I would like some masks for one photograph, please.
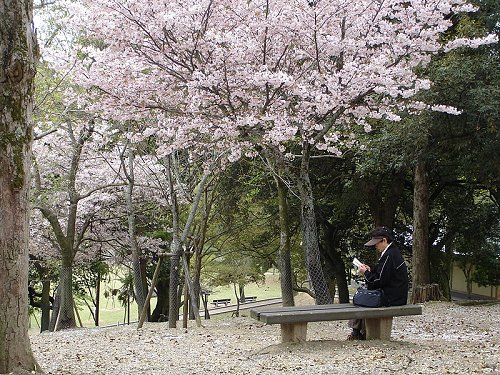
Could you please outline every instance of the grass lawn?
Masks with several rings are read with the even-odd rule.
[[[265,282],[261,284],[250,284],[245,287],[245,296],[256,296],[258,300],[270,298],[276,298],[281,296],[279,277],[278,273],[268,272],[266,276]],[[105,298],[102,294],[101,299],[100,315],[99,322],[100,326],[123,324],[124,322],[125,307],[123,307],[116,297]],[[208,299],[210,307],[212,300],[230,298],[232,303],[236,304],[236,297],[232,286],[214,287]],[[78,306],[79,314],[84,327],[93,327],[94,323],[93,319],[86,305],[80,302]],[[30,317],[30,332],[39,332],[40,313],[38,309]],[[130,310],[130,322],[137,321],[138,317],[137,307],[137,303],[131,303]],[[113,280],[108,284],[103,284],[101,288],[102,290],[118,288],[118,280]],[[152,309],[156,304],[155,298],[152,298],[151,305]]]
[[[281,291],[280,287],[279,274],[275,273],[269,272],[265,274],[265,279],[264,283],[258,284],[253,283],[245,286],[245,296],[256,296],[258,300],[281,297]],[[221,299],[230,298],[232,303],[236,303],[236,297],[233,286],[224,286],[222,287],[217,287],[212,289],[212,292],[209,296],[209,302],[215,299]]]

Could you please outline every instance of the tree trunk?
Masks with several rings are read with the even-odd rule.
[[[179,237],[179,219],[178,208],[172,173],[173,163],[171,162],[172,156],[171,154],[168,159],[168,171],[167,169],[169,187],[170,203],[172,215],[172,241],[170,247],[171,255],[171,261],[169,285],[169,300],[170,304],[169,309],[169,315],[168,319],[169,323],[169,328],[176,328],[176,323],[178,319],[179,312],[178,293],[180,274],[180,259],[182,250]]]
[[[304,143],[303,148],[302,160],[300,170],[299,187],[301,199],[301,213],[303,241],[303,246],[306,264],[309,276],[316,299],[316,303],[320,305],[324,304],[328,304],[332,302],[324,275],[321,263],[319,247],[319,242],[316,221],[312,188],[309,177],[309,169],[310,147],[309,143]]]
[[[134,290],[138,307],[138,314],[140,314],[144,307],[147,292],[147,288],[143,282],[143,277],[141,261],[141,251],[138,245],[136,235],[136,230],[135,211],[133,201],[133,191],[135,182],[134,165],[134,159],[135,159],[133,151],[129,144],[128,151],[128,168],[125,168],[125,163],[123,163],[125,172],[127,179],[126,194],[125,192],[127,209],[128,227],[129,241],[132,257],[133,278]]]
[[[427,174],[426,165],[424,161],[419,161],[416,166],[414,180],[415,185],[414,190],[414,202],[413,206],[414,216],[413,221],[414,229],[413,233],[412,264],[412,295],[411,300],[417,303],[426,301],[417,300],[417,296],[427,295],[418,290],[421,288],[430,285],[429,241],[429,182]]]
[[[473,268],[472,264],[468,262],[469,263],[466,263],[463,269],[464,274],[466,281],[466,288],[468,297],[470,300],[472,293],[472,274]]]
[[[50,288],[51,283],[48,275],[49,271],[47,267],[43,266],[42,262],[38,260],[32,259],[36,261],[34,261],[34,265],[36,269],[42,284],[41,301],[41,312],[40,333],[49,329],[51,305]]]
[[[428,301],[434,300],[436,301],[444,299],[440,291],[438,284],[428,284],[424,285],[420,285],[418,288],[414,289],[411,298],[410,303],[414,304],[421,303]]]
[[[241,284],[239,286],[239,300],[241,303],[245,303],[245,285]]]
[[[76,327],[76,320],[74,308],[74,302],[72,286],[72,261],[66,260],[63,257],[63,262],[60,273],[60,283],[57,291],[59,300],[58,309],[53,311],[51,322],[51,330],[54,331]]]
[[[201,250],[198,246],[195,246],[194,262],[193,279],[193,293],[195,294],[198,306],[200,306],[201,287],[201,283],[200,279],[201,275],[202,257]],[[195,319],[194,313],[191,308],[190,313],[190,318],[191,320]]]
[[[194,259],[193,282],[194,292],[197,297],[198,306],[200,306],[201,286],[201,274],[203,255],[203,249],[205,244],[208,227],[209,216],[212,206],[213,200],[208,191],[208,189],[204,189],[203,209],[201,215],[202,216],[201,223],[199,227],[198,235],[196,237],[193,242],[194,254]],[[191,311],[190,315],[190,319],[194,319],[195,317],[193,312]]]
[[[100,271],[97,272],[96,283],[96,288],[95,307],[95,315],[94,313],[95,321],[95,326],[99,326],[100,310],[100,304],[101,284],[101,275]]]
[[[180,266],[180,254],[175,252],[181,247],[177,244],[178,240],[177,238],[171,242],[171,250],[173,254],[171,257],[170,280],[169,281],[169,300],[170,304],[169,311],[169,328],[176,328],[176,323],[178,319],[179,309],[178,296],[178,292],[180,277],[179,278],[180,272],[179,268]]]
[[[324,268],[327,279],[329,283],[329,289],[333,301],[335,296],[335,289],[338,289],[338,297],[339,303],[349,303],[349,293],[346,267],[340,251],[340,229],[324,218],[318,223],[321,225],[323,234],[322,241],[320,244],[320,251],[324,260],[325,264]]]
[[[347,281],[347,274],[344,262],[339,251],[335,247],[332,241],[326,243],[327,247],[328,246],[325,252],[325,260],[329,265],[330,271],[335,281],[332,285],[333,287],[337,287],[339,295],[338,296],[339,303],[349,303],[349,293]],[[331,295],[334,296],[335,289],[334,291],[330,291]]]
[[[32,353],[28,332],[28,277],[29,205],[28,192],[30,184],[31,147],[33,141],[32,130],[33,84],[37,54],[36,37],[33,30],[32,1],[1,0],[0,5],[0,85],[0,253],[0,373],[8,373],[26,371],[38,371],[39,367]]]
[[[42,303],[41,312],[41,325],[40,330],[41,332],[45,331],[49,329],[50,319],[50,303],[51,305],[50,296],[50,280],[46,279],[42,279],[42,298],[41,305]]]
[[[184,278],[186,286],[188,292],[189,300],[187,299],[184,300],[184,303],[188,306],[190,305],[194,315],[198,327],[202,326],[201,325],[201,320],[199,314],[199,308],[198,295],[195,293],[192,280],[190,274],[190,270],[186,253],[184,251],[182,257],[184,274]],[[187,327],[187,321],[186,323],[186,329]]]
[[[169,279],[165,277],[160,279],[159,279],[156,285],[156,292],[157,298],[156,305],[151,317],[151,321],[158,322],[167,321],[169,312]]]
[[[289,221],[287,193],[287,188],[280,176],[274,176],[277,187],[279,203],[280,231],[280,244],[279,257],[280,279],[282,302],[282,306],[294,306],[293,288],[292,279],[291,252]]]
[[[390,228],[394,228],[394,220],[404,191],[405,177],[403,170],[392,174],[388,180],[387,175],[382,175],[378,180],[372,176],[366,180],[362,181],[367,198],[367,201],[374,219],[374,227],[385,226]],[[389,186],[386,185],[389,181]]]
[[[173,182],[172,173],[173,164],[172,161],[173,157],[171,154],[168,159],[168,166],[169,194],[171,198],[172,222],[172,231],[173,235],[170,249],[172,254],[171,259],[170,274],[169,297],[170,306],[169,307],[169,328],[176,328],[176,323],[178,319],[180,294],[179,295],[180,272],[180,263],[183,252],[182,246],[185,242],[187,238],[200,202],[203,191],[210,175],[210,171],[205,171],[196,189],[196,194],[191,205],[189,215],[183,229],[182,235],[179,236],[180,228],[178,204]],[[195,296],[192,295],[193,291],[192,285],[190,285],[191,301],[194,310],[196,310],[195,315],[198,313],[198,309]],[[188,275],[189,270],[186,270]]]
[[[52,332],[53,331],[54,331],[55,326],[58,312],[60,307],[61,296],[60,289],[60,285],[58,285],[55,290],[54,299],[54,301],[52,305],[52,314],[51,316],[48,330]]]

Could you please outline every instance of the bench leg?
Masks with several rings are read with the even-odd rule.
[[[366,339],[377,339],[388,340],[391,338],[392,322],[393,317],[388,317],[384,318],[365,319]]]
[[[283,343],[291,342],[295,342],[306,341],[307,331],[307,322],[303,323],[281,324],[281,335]]]

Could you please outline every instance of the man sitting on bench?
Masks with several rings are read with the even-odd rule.
[[[368,266],[362,263],[358,268],[359,272],[364,274],[368,289],[382,289],[384,293],[384,305],[389,306],[398,306],[407,304],[408,290],[408,276],[407,267],[399,249],[393,242],[393,236],[390,230],[385,227],[377,227],[370,233],[371,239],[364,245],[370,247],[374,247],[380,255],[379,259],[373,270]],[[365,340],[366,334],[363,319],[353,319],[349,321],[349,325],[352,329],[352,333],[348,336],[348,340]]]

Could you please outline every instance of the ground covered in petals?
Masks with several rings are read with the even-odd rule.
[[[47,374],[104,374],[109,375],[140,374],[289,374],[493,374],[500,374],[500,304],[460,305],[455,303],[433,302],[424,305],[422,316],[397,317],[394,321],[391,341],[345,341],[349,331],[346,321],[308,323],[308,342],[288,345],[280,344],[280,326],[266,326],[248,317],[202,320],[203,327],[197,327],[191,321],[188,329],[168,329],[168,323],[147,323],[138,331],[135,325],[104,328],[81,329],[52,333],[35,334],[31,336],[32,348],[39,363]]]

